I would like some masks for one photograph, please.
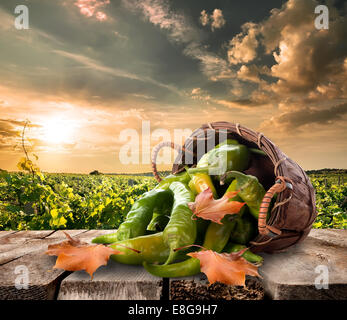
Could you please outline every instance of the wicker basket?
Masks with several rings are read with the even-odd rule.
[[[274,192],[278,193],[275,205],[272,210],[269,220],[265,220],[266,215],[259,215],[259,234],[251,243],[251,251],[256,252],[275,252],[282,251],[306,238],[316,217],[315,193],[309,179],[304,171],[299,165],[289,158],[267,138],[261,133],[256,132],[240,125],[227,122],[215,122],[202,125],[199,129],[195,130],[182,147],[172,143],[162,143],[154,148],[152,160],[153,171],[158,181],[160,180],[156,168],[156,158],[159,151],[162,147],[169,146],[174,148],[179,152],[172,169],[173,174],[184,170],[184,165],[193,166],[199,161],[197,151],[203,146],[207,152],[218,143],[220,134],[231,139],[235,139],[248,147],[262,149],[268,156],[252,153],[251,165],[244,173],[256,176],[265,189],[269,190],[266,196],[271,196]],[[192,160],[187,165],[185,159],[188,155]]]

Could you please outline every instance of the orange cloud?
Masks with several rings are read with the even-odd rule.
[[[107,20],[107,16],[104,12],[99,9],[103,7],[104,7],[109,4],[110,4],[110,0],[78,0],[73,4],[79,8],[81,14],[87,17],[95,17],[98,21],[103,21]]]

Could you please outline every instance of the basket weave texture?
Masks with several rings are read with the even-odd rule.
[[[282,251],[299,242],[305,239],[308,234],[317,215],[315,200],[315,191],[308,177],[302,168],[295,162],[289,158],[272,142],[262,134],[242,126],[228,122],[220,122],[206,123],[200,128],[194,131],[190,137],[186,140],[173,165],[172,172],[176,173],[184,170],[184,166],[194,166],[199,160],[196,151],[205,148],[206,152],[213,148],[219,141],[219,135],[227,136],[228,139],[235,139],[251,148],[257,148],[263,150],[268,156],[260,155],[253,153],[250,166],[244,173],[256,176],[265,189],[269,189],[275,182],[277,176],[282,176],[290,179],[293,184],[293,190],[287,189],[279,193],[267,224],[280,230],[281,235],[258,235],[251,246],[251,251],[256,252],[265,252],[270,253]],[[193,152],[193,164],[190,157],[190,164],[185,164],[185,155]],[[201,142],[204,146],[200,146]]]

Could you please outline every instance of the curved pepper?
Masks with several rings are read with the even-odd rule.
[[[155,265],[144,262],[144,267],[147,271],[153,275],[161,277],[171,277],[190,276],[200,273],[200,263],[199,259],[194,258],[190,258],[182,262],[172,264],[160,265]],[[230,220],[230,217],[226,216],[222,219],[222,224],[211,222],[208,226],[205,236],[204,242],[202,246],[206,249],[212,250],[216,252],[221,252],[227,243],[231,234],[232,229],[234,225],[233,220]],[[237,201],[240,199],[236,196],[229,201]],[[235,182],[234,185],[235,188]]]
[[[188,203],[194,201],[194,196],[193,194],[186,185],[180,182],[173,182],[169,188],[174,193],[174,202],[169,223],[168,223],[163,232],[163,237],[165,242],[170,248],[170,254],[168,259],[165,264],[168,264],[174,261],[178,254],[174,249],[193,244],[196,238],[197,232],[196,221],[192,219],[192,212],[188,206]]]
[[[154,189],[161,189],[165,190],[168,189],[173,182],[181,182],[185,184],[188,184],[191,178],[189,174],[185,171],[184,172],[176,174],[171,174],[167,176],[161,181],[159,183]]]
[[[164,203],[162,208],[157,208],[153,214],[152,220],[150,222],[146,230],[153,231],[162,231],[165,227],[169,221],[169,217],[171,212],[172,204],[172,200],[170,204]],[[185,171],[177,174],[171,174],[167,176],[161,181],[159,183],[154,189],[160,189],[167,190],[173,182],[189,183],[191,178],[189,174]]]
[[[200,273],[200,263],[199,259],[194,258],[190,258],[184,261],[172,264],[165,265],[161,265],[149,264],[146,260],[143,264],[144,268],[153,275],[164,278],[191,276]]]
[[[117,250],[122,252],[121,254],[111,255],[111,259],[118,262],[126,264],[137,265],[141,265],[145,261],[152,263],[161,263],[165,262],[169,255],[169,248],[163,240],[163,233],[159,232],[154,234],[143,236],[138,237],[121,241],[110,245],[110,247]],[[127,248],[131,248],[140,251],[139,253]]]
[[[236,171],[231,171],[224,174],[228,178],[232,177],[236,179],[236,187],[239,191],[237,195],[246,203],[249,209],[251,214],[258,220],[260,206],[262,202],[264,196],[266,192],[263,186],[261,185],[256,177],[251,175],[246,175],[240,172]]]
[[[125,220],[119,227],[115,233],[105,235],[97,237],[91,241],[94,243],[112,243],[145,235],[146,229],[152,218],[153,212],[158,206],[171,201],[173,196],[171,190],[154,189],[145,193],[134,203]]]
[[[260,256],[255,254],[249,250],[246,250],[241,256],[251,263],[261,263],[263,260],[264,259]],[[226,252],[230,253],[233,252],[238,252],[241,250],[246,248],[247,247],[243,245],[230,242],[226,245],[226,246],[223,251]]]
[[[147,227],[147,230],[150,231],[155,231],[159,232],[164,230],[165,227],[169,221],[169,216],[164,213],[158,212],[154,212],[153,215],[152,219]]]
[[[125,221],[119,226],[117,233],[117,238],[119,241],[122,240],[129,239],[144,235],[147,227],[151,220],[153,215],[153,212],[157,205],[166,201],[172,201],[172,193],[168,190],[154,189],[144,194],[144,196],[137,200],[128,213]]]
[[[150,222],[147,227],[147,230],[152,231],[163,231],[169,220],[169,218],[171,211],[173,203],[173,196],[171,196],[163,199],[159,199],[156,202],[151,221]]]
[[[184,261],[172,264],[158,265],[151,264],[147,261],[144,261],[143,265],[146,270],[153,275],[167,278],[172,277],[176,277],[191,276],[200,273],[200,260],[195,258],[190,258]],[[203,245],[204,248],[219,252],[222,250],[228,241],[231,231],[231,223],[226,217],[222,220],[224,224],[219,224],[211,222],[208,227]]]

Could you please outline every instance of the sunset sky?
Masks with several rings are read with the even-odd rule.
[[[347,6],[344,1],[291,0],[287,1],[227,0],[194,1],[180,0],[29,0],[25,1],[1,0],[0,5],[0,169],[16,170],[16,164],[23,153],[18,146],[19,138],[18,133],[27,119],[31,124],[27,131],[28,149],[39,156],[38,164],[44,172],[89,172],[96,169],[102,172],[138,172],[151,171],[148,162],[135,165],[122,164],[119,159],[119,150],[126,143],[119,137],[123,129],[137,130],[140,140],[143,121],[150,121],[150,130],[167,129],[172,135],[175,129],[195,130],[203,123],[217,121],[231,121],[263,133],[285,153],[305,169],[334,168],[347,168]],[[17,30],[14,25],[15,7],[23,3],[29,7],[29,30]],[[315,6],[325,3],[329,9],[329,30],[315,29]],[[150,141],[151,147],[162,140],[153,135]]]

